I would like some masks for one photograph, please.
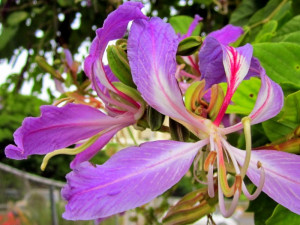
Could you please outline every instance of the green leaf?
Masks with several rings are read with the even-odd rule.
[[[280,40],[283,36],[290,34],[294,32],[298,32],[300,29],[300,15],[294,17],[286,23],[279,29],[277,33],[277,37],[276,40]]]
[[[283,42],[288,42],[300,44],[300,31],[296,31],[298,32],[294,32],[280,37],[281,39],[278,41]]]
[[[250,19],[248,24],[251,25],[261,21],[265,19],[273,13],[275,12],[274,16],[270,19],[274,19],[275,16],[277,20],[282,17],[282,14],[286,12],[287,9],[286,9],[283,7],[284,5],[289,4],[289,2],[284,4],[283,6],[280,5],[282,2],[282,0],[270,0],[265,7],[257,11]],[[282,8],[285,9],[284,11],[281,10]],[[276,9],[277,11],[277,12],[275,11]],[[279,8],[280,6],[281,8]]]
[[[207,5],[207,6],[211,4],[212,4],[213,0],[194,0],[194,3],[203,4]]]
[[[193,18],[189,16],[174,16],[170,18],[169,22],[172,26],[174,29],[176,33],[185,34],[187,33],[189,26],[193,21]],[[200,34],[200,29],[201,31],[200,24],[198,24],[192,34],[196,36]]]
[[[250,18],[259,8],[258,2],[257,1],[249,0],[244,0],[238,7],[231,15],[229,22],[231,24],[238,26],[242,26],[247,24]]]
[[[292,94],[291,94],[286,98],[283,110],[283,115],[280,121],[288,121],[294,123],[298,125],[300,124],[300,91],[297,92]]]
[[[246,115],[250,114],[255,104],[258,92],[259,92],[261,82],[259,78],[254,77],[249,80],[245,80],[241,83],[236,91],[233,96],[232,99],[233,104],[230,104],[227,109],[226,113],[234,113]],[[221,85],[224,91],[225,93],[227,84],[223,83]]]
[[[255,225],[265,225],[265,221],[270,217],[273,211],[277,204],[276,202],[275,202],[265,194],[263,193],[261,193],[258,198],[257,198],[253,201],[251,201],[247,210],[249,212],[254,212],[254,215]]]
[[[266,225],[299,225],[300,223],[300,215],[298,215],[292,212],[281,205],[277,205],[271,217],[266,221]]]
[[[2,34],[1,32],[0,39],[0,50],[6,47],[6,46],[9,42],[9,41],[13,40],[13,38],[15,35],[18,29],[17,27],[3,27]]]
[[[277,28],[278,22],[274,20],[272,20],[265,24],[264,24],[262,28],[257,35],[255,39],[255,43],[264,42],[266,42],[270,40],[274,35]]]
[[[7,19],[7,24],[11,26],[15,26],[22,22],[23,21],[28,18],[29,14],[25,11],[19,11],[11,13]]]
[[[298,91],[299,89],[300,91],[300,86],[293,84],[295,83],[287,82],[282,82],[284,83],[280,83],[280,85],[283,91],[285,96],[287,96],[293,93]]]
[[[274,81],[278,83],[288,81],[293,83],[298,86],[300,85],[300,45],[292,43],[282,42],[284,43],[261,43],[253,45],[254,51],[254,56],[258,58],[263,66],[266,70],[268,76]]]
[[[67,7],[72,5],[74,1],[72,0],[59,0],[57,1],[60,6],[63,7]]]
[[[288,136],[299,126],[300,122],[300,91],[297,92],[289,95],[288,95],[286,99],[285,98],[285,103],[283,108],[280,114],[270,120],[266,121],[263,123],[263,127],[267,136],[268,136],[269,140],[273,142]]]
[[[281,118],[282,114],[282,113],[277,116],[262,123],[263,128],[269,140],[272,142],[276,141],[290,134],[296,127],[293,123],[284,123],[277,121]]]

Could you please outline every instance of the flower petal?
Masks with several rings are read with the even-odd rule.
[[[117,39],[123,37],[127,29],[127,26],[130,21],[136,19],[147,18],[141,11],[143,4],[139,2],[127,2],[122,5],[118,7],[118,9],[109,14],[107,18],[104,22],[103,27],[96,30],[97,36],[93,41],[90,51],[90,54],[85,61],[84,66],[86,74],[90,77],[92,76],[96,76],[102,84],[111,90],[115,92],[120,94],[118,90],[112,85],[105,72],[104,67],[102,60],[106,47],[109,41]]]
[[[176,66],[176,62],[175,58],[178,45],[178,38],[170,24],[165,23],[159,18],[151,18],[151,21],[141,20],[137,20],[133,22],[129,36],[127,48],[130,65],[134,81],[139,91],[147,103],[158,111],[175,119],[186,122],[190,124],[194,124],[204,131],[205,129],[200,120],[197,120],[189,114],[184,105],[182,96],[175,77]]]
[[[88,163],[81,164],[80,167],[67,175],[67,184],[62,191],[62,196],[69,202],[66,206],[66,211],[63,215],[64,218],[74,220],[87,220],[105,217],[143,205],[164,192],[178,182],[188,170],[196,154],[201,147],[208,143],[207,139],[194,143],[187,143],[172,141],[160,141],[150,142],[143,144],[139,147],[130,147],[120,151],[114,155],[103,165],[93,166]]]
[[[269,119],[275,116],[279,113],[283,106],[284,98],[283,92],[280,86],[269,78],[266,74],[264,69],[262,67],[261,69],[261,85],[260,90],[258,94],[256,103],[254,107],[254,108],[250,114],[251,122],[253,124],[259,123]]]
[[[5,152],[7,157],[15,159],[22,159],[27,158],[28,155],[37,154],[46,154],[54,150],[67,147],[75,143],[80,140],[83,140],[90,137],[107,128],[114,126],[118,126],[122,123],[134,122],[133,114],[131,117],[121,117],[113,118],[106,115],[100,111],[87,105],[68,104],[65,106],[60,108],[55,106],[41,106],[41,116],[37,118],[28,117],[23,122],[22,126],[14,133],[14,137],[17,147],[10,145],[6,147]]]
[[[280,86],[269,78],[266,74],[265,70],[260,66],[261,87],[257,97],[256,103],[252,111],[249,116],[251,119],[251,124],[256,124],[262,122],[271,118],[275,116],[279,113],[283,106],[284,98],[283,92]],[[240,122],[230,127],[224,128],[225,134],[234,132],[240,130],[243,126],[241,122]]]
[[[238,48],[234,48],[230,46],[223,46],[223,63],[225,70],[226,78],[227,76],[228,90],[226,91],[234,92],[238,86],[246,76],[249,70],[251,62],[253,50],[253,48],[250,44],[246,44],[246,45]]]
[[[226,76],[223,64],[223,57],[221,43],[216,39],[212,37],[207,37],[204,42],[199,52],[199,66],[202,78],[203,79],[205,79],[206,87],[206,89],[210,88],[213,84],[221,83],[226,81]]]
[[[227,25],[221,29],[210,33],[210,34],[207,35],[207,37],[212,37],[216,39],[216,40],[224,45],[229,45],[229,44],[234,42],[243,34],[243,30],[242,27],[234,26],[230,24],[228,25]]]
[[[247,175],[254,184],[257,185],[259,184],[260,176],[260,171],[257,167],[257,162],[260,162],[265,171],[265,183],[263,189],[264,192],[277,202],[295,213],[300,214],[300,156],[293,154],[278,151],[264,150],[259,150],[255,151],[252,151],[250,165],[247,172]],[[245,151],[234,148],[234,152],[239,164],[243,163],[245,155]]]

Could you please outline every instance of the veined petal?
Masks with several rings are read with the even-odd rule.
[[[200,129],[205,130],[205,128],[200,120],[195,119],[186,109],[184,105],[182,96],[175,77],[176,67],[176,62],[175,58],[178,45],[178,38],[170,24],[165,23],[159,18],[153,18],[149,21],[143,20],[137,20],[133,22],[129,36],[127,48],[130,65],[134,81],[139,91],[147,103],[161,113],[171,117],[199,127]]]
[[[202,77],[206,82],[206,89],[210,88],[214,84],[220,83],[222,82],[226,82],[226,76],[223,63],[223,56],[222,49],[226,46],[212,36],[208,35],[203,44],[199,52],[199,66],[201,73]],[[256,58],[252,57],[249,70],[247,74],[244,79],[248,79],[251,77],[259,74],[258,70],[260,66],[258,61]]]
[[[251,124],[256,124],[262,122],[271,118],[275,116],[279,113],[283,106],[284,101],[284,97],[283,92],[280,86],[269,78],[266,74],[264,69],[260,66],[259,70],[261,81],[261,85],[260,90],[257,97],[256,103],[252,111],[249,116],[251,119]],[[240,122],[230,127],[224,128],[224,133],[231,133],[240,130],[243,126],[241,122]]]
[[[164,192],[178,182],[188,170],[193,160],[199,149],[209,142],[206,139],[196,143],[187,143],[172,141],[160,141],[150,142],[143,144],[139,147],[129,147],[115,154],[104,165],[93,166],[88,163],[81,164],[80,167],[67,175],[67,184],[62,191],[63,198],[69,202],[66,206],[66,211],[63,215],[64,218],[74,220],[87,220],[105,217],[137,207],[146,203]]]
[[[224,45],[229,45],[229,44],[234,42],[243,34],[243,30],[242,27],[234,26],[230,24],[228,25],[227,25],[221,29],[210,33],[210,34],[207,35],[207,37],[212,37],[216,39],[216,40]]]
[[[111,126],[118,126],[122,123],[128,123],[130,119],[134,122],[133,115],[125,118],[121,116],[114,118],[108,116],[96,109],[86,105],[68,104],[64,107],[48,106],[41,106],[41,116],[37,118],[29,117],[24,120],[22,126],[14,133],[14,137],[17,147],[12,145],[6,146],[5,153],[8,158],[19,159],[27,158],[28,155],[37,154],[46,154],[54,150],[67,147],[77,142],[77,141],[86,139]]]
[[[225,70],[226,78],[227,76],[228,90],[226,91],[234,92],[238,86],[246,76],[249,70],[252,57],[253,49],[253,48],[250,44],[246,44],[246,45],[238,48],[234,48],[230,46],[223,46],[223,63]]]
[[[127,26],[130,21],[136,19],[145,19],[147,18],[141,11],[143,4],[139,2],[125,2],[124,4],[118,7],[118,9],[111,13],[109,15],[105,21],[103,27],[96,30],[97,36],[93,41],[90,51],[90,54],[85,61],[84,65],[84,69],[87,75],[91,78],[91,76],[96,76],[97,79],[91,79],[94,82],[98,79],[105,87],[114,92],[118,94],[131,102],[133,100],[121,92],[113,86],[106,73],[104,67],[102,60],[106,47],[109,41],[117,39],[123,37],[127,29]],[[97,85],[95,82],[93,85]]]
[[[251,119],[252,124],[254,124],[262,122],[271,118],[275,116],[279,113],[283,106],[284,98],[283,92],[280,86],[269,78],[266,74],[264,69],[262,67],[261,70],[261,85],[260,90],[258,94],[256,103],[253,110],[252,111],[249,116]]]
[[[210,88],[213,84],[221,83],[226,81],[226,76],[223,64],[223,57],[221,43],[216,39],[212,37],[207,37],[204,41],[204,42],[199,52],[199,66],[202,78],[203,79],[205,79],[206,86],[206,89]]]
[[[277,202],[290,210],[295,213],[300,214],[300,156],[293,154],[278,151],[264,150],[251,151],[251,159],[247,174],[250,179],[255,185],[259,185],[260,175],[260,171],[257,167],[257,163],[260,162],[265,171],[265,181],[264,185],[263,190],[266,194]],[[245,152],[235,148],[233,148],[234,153],[239,164],[243,163],[245,155]]]
[[[80,163],[84,162],[89,160],[101,150],[111,139],[117,132],[123,128],[125,124],[122,126],[118,126],[115,128],[105,133],[93,144],[81,153],[77,154],[73,161],[72,161],[70,165],[71,169],[74,169],[79,166]]]
[[[219,125],[221,122],[233,95],[239,85],[248,73],[251,62],[253,50],[252,46],[250,44],[246,44],[246,45],[238,48],[234,48],[230,46],[222,46],[223,52],[223,63],[227,80],[227,84],[228,84],[225,98],[217,116],[213,124]]]

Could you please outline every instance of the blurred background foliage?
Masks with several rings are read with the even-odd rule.
[[[108,14],[118,7],[124,1],[118,0],[2,0],[0,10],[0,62],[20,67],[20,72],[8,74],[4,81],[0,86],[0,161],[26,171],[64,181],[64,176],[69,170],[69,164],[73,157],[67,156],[60,156],[50,161],[46,171],[42,173],[39,168],[42,160],[42,156],[32,156],[28,160],[18,161],[6,159],[3,150],[5,146],[13,142],[13,133],[21,124],[23,119],[28,116],[39,116],[39,106],[46,104],[52,104],[56,96],[50,88],[44,90],[44,86],[49,82],[55,81],[57,91],[61,88],[59,83],[63,83],[64,90],[71,88],[79,93],[87,81],[83,72],[80,68],[97,28],[101,27]],[[300,0],[151,0],[143,0],[147,16],[158,16],[169,21],[177,32],[184,32],[196,13],[204,18],[197,29],[196,34],[203,36],[212,31],[221,28],[229,23],[243,27],[245,32],[234,45],[239,46],[250,42],[254,48],[254,55],[258,57],[270,77],[282,86],[285,94],[286,102],[282,112],[275,118],[258,125],[252,127],[254,146],[258,148],[266,145],[299,154],[300,118],[300,21]],[[286,212],[266,196],[263,195],[250,204],[249,211],[255,212],[255,218],[256,224],[272,224],[282,211]],[[238,91],[233,103],[246,106],[241,109],[231,106],[230,111],[242,115],[249,111],[245,102],[253,102],[253,94],[257,84],[253,81],[247,82],[248,92]],[[230,142],[241,148],[245,145],[243,135],[232,134],[229,138]],[[191,191],[191,187],[184,183],[190,183],[191,178],[184,178],[180,185],[179,196]],[[100,152],[94,161],[105,161],[109,156],[104,152]],[[27,83],[31,83],[30,95],[23,95],[22,89]],[[69,49],[71,54],[78,62],[68,63],[68,56],[64,49]],[[18,58],[25,53],[24,65],[18,65]],[[46,97],[41,98],[42,92],[46,92]],[[268,208],[268,214],[261,206]],[[113,143],[109,148],[114,147]]]

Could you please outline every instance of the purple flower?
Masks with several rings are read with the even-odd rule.
[[[41,106],[41,116],[38,118],[26,118],[23,122],[22,126],[14,133],[14,137],[16,145],[8,145],[5,149],[5,153],[8,158],[17,159],[25,159],[29,156],[35,154],[48,154],[42,167],[46,165],[48,159],[54,155],[59,154],[77,154],[71,165],[73,169],[82,162],[90,159],[121,129],[135,123],[144,114],[144,102],[139,95],[136,90],[120,91],[118,85],[113,83],[116,79],[108,66],[104,66],[102,62],[103,54],[109,41],[123,36],[126,30],[128,22],[133,19],[146,18],[140,11],[142,7],[141,3],[128,3],[119,7],[118,11],[111,14],[107,19],[102,29],[97,30],[98,36],[93,41],[90,53],[85,62],[85,71],[91,80],[98,95],[106,105],[106,109],[108,115],[95,108],[86,105],[74,104],[68,104],[62,107],[50,106]],[[67,146],[80,142],[80,146],[74,149],[66,149]],[[117,32],[111,31],[113,26]],[[114,95],[109,93],[110,90]]]
[[[250,199],[254,199],[262,190],[276,201],[296,213],[300,213],[299,201],[300,197],[300,156],[276,151],[251,151],[251,143],[250,124],[260,123],[278,114],[283,104],[283,94],[280,86],[272,81],[267,75],[256,59],[252,59],[252,46],[248,44],[239,48],[227,47],[228,43],[235,41],[236,37],[224,37],[220,31],[211,34],[200,53],[214,54],[215,47],[219,53],[215,55],[219,59],[210,64],[204,73],[204,80],[209,82],[208,88],[213,84],[226,81],[228,85],[228,89],[220,110],[214,121],[196,115],[188,111],[184,104],[182,95],[175,77],[176,67],[176,53],[179,40],[171,26],[158,18],[145,19],[141,18],[133,21],[129,35],[127,49],[133,79],[144,100],[152,107],[182,124],[202,140],[195,143],[188,143],[173,141],[158,141],[145,143],[138,147],[129,147],[117,153],[102,165],[94,166],[88,163],[84,163],[67,175],[68,184],[62,191],[62,195],[68,201],[64,218],[74,220],[87,220],[105,217],[143,205],[164,192],[178,182],[188,170],[201,148],[207,145],[210,152],[205,161],[205,169],[207,173],[208,192],[211,197],[215,196],[214,189],[214,179],[218,179],[218,192],[221,212],[225,216],[230,216],[235,208],[239,197],[242,191]],[[220,124],[233,94],[243,79],[248,78],[250,71],[261,78],[261,86],[255,106],[250,115],[235,125],[224,128]],[[247,145],[246,152],[236,148],[227,143],[225,135],[241,130],[244,126]],[[234,168],[235,181],[232,186],[228,186],[225,161],[231,162]],[[258,188],[253,195],[249,194],[243,181],[246,174]],[[223,29],[235,35],[241,33],[241,29],[229,26]],[[229,210],[225,209],[224,196],[234,198]],[[205,74],[211,71],[220,72],[219,74],[211,79]],[[217,164],[217,174],[213,171]],[[200,69],[203,67],[200,56]]]
[[[250,199],[254,199],[262,190],[279,203],[296,213],[300,213],[299,201],[300,197],[300,156],[276,151],[251,151],[250,125],[260,123],[278,114],[283,104],[283,94],[279,85],[270,80],[257,60],[252,57],[252,46],[248,44],[238,48],[229,47],[228,44],[236,40],[242,32],[241,28],[229,26],[208,35],[199,53],[199,65],[193,57],[189,62],[194,64],[195,73],[205,80],[206,89],[213,89],[213,85],[222,82],[227,82],[227,91],[214,120],[197,115],[186,107],[175,76],[177,67],[176,58],[177,47],[180,39],[170,25],[157,18],[149,19],[141,13],[142,3],[127,2],[108,16],[102,28],[97,30],[97,35],[92,44],[89,55],[85,61],[84,69],[98,95],[105,104],[108,115],[94,108],[85,105],[69,104],[63,107],[47,106],[41,107],[42,115],[38,118],[27,118],[14,134],[16,146],[10,145],[4,150],[8,158],[23,159],[32,154],[47,154],[46,158],[59,153],[77,154],[71,165],[73,171],[67,175],[67,184],[62,191],[63,198],[68,201],[63,217],[72,220],[86,220],[104,218],[142,205],[166,191],[180,180],[189,169],[193,162],[197,165],[198,158],[205,157],[204,169],[206,173],[206,181],[198,180],[208,186],[209,197],[215,197],[215,181],[217,180],[219,204],[223,216],[231,216],[242,192]],[[135,123],[144,114],[144,100],[150,106],[188,128],[201,141],[190,143],[165,140],[145,143],[138,147],[129,147],[115,154],[105,164],[94,166],[86,161],[95,155],[111,138],[118,130]],[[102,59],[106,46],[110,40],[122,38],[126,32],[128,23],[133,20],[128,39],[127,50],[133,80],[142,98],[133,87],[125,89],[115,83],[116,79],[109,67],[103,64]],[[261,86],[256,103],[250,115],[237,124],[225,128],[221,126],[227,108],[235,91],[241,82],[254,75],[261,79]],[[244,128],[246,139],[246,151],[235,148],[226,141],[226,135]],[[243,181],[246,174],[258,188],[253,195],[249,194]],[[230,187],[227,181],[227,169],[225,162],[231,163],[234,169],[234,184]],[[224,203],[224,196],[233,198],[230,208],[226,209]],[[80,141],[84,142],[73,150],[64,148]],[[205,145],[209,153],[206,158],[201,150]],[[200,19],[196,17],[195,24]]]

